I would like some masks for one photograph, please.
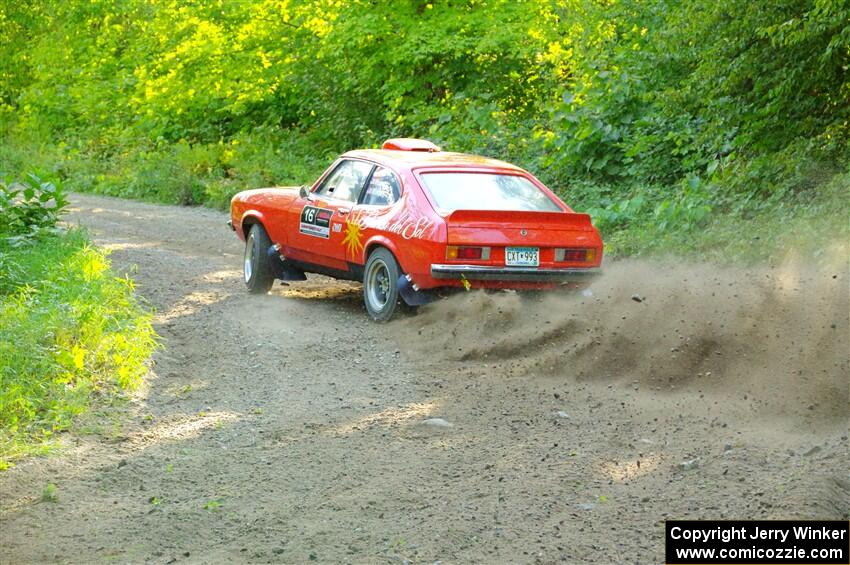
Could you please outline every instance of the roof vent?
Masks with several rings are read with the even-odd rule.
[[[437,152],[441,151],[440,147],[426,140],[411,138],[393,138],[385,141],[382,146],[382,149],[389,150],[409,151],[428,152]]]

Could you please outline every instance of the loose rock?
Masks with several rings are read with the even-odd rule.
[[[420,425],[439,428],[448,428],[453,427],[453,424],[441,418],[431,418],[421,421]]]
[[[690,460],[679,463],[678,467],[680,470],[687,471],[695,469],[699,467],[699,458],[694,459]]]

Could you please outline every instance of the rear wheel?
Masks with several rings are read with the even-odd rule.
[[[400,268],[392,253],[384,248],[378,248],[369,256],[364,271],[364,280],[363,285],[365,306],[370,317],[374,320],[380,322],[388,321],[392,316],[397,306],[399,296],[398,291],[398,280],[400,276]]]
[[[248,291],[253,294],[267,293],[272,286],[275,278],[268,255],[268,250],[271,245],[271,241],[262,225],[253,223],[246,240],[243,269],[244,279]]]

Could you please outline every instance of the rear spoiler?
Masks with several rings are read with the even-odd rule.
[[[507,211],[477,210],[456,210],[446,217],[447,224],[462,224],[470,227],[515,224],[525,224],[530,227],[545,228],[567,229],[579,231],[589,231],[594,229],[592,225],[590,215],[582,213],[564,212]]]

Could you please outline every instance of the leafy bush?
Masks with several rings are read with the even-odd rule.
[[[44,182],[31,172],[23,181],[0,182],[0,237],[4,237],[11,241],[18,242],[42,230],[55,227],[60,215],[68,202],[63,190],[57,185],[51,182]]]

